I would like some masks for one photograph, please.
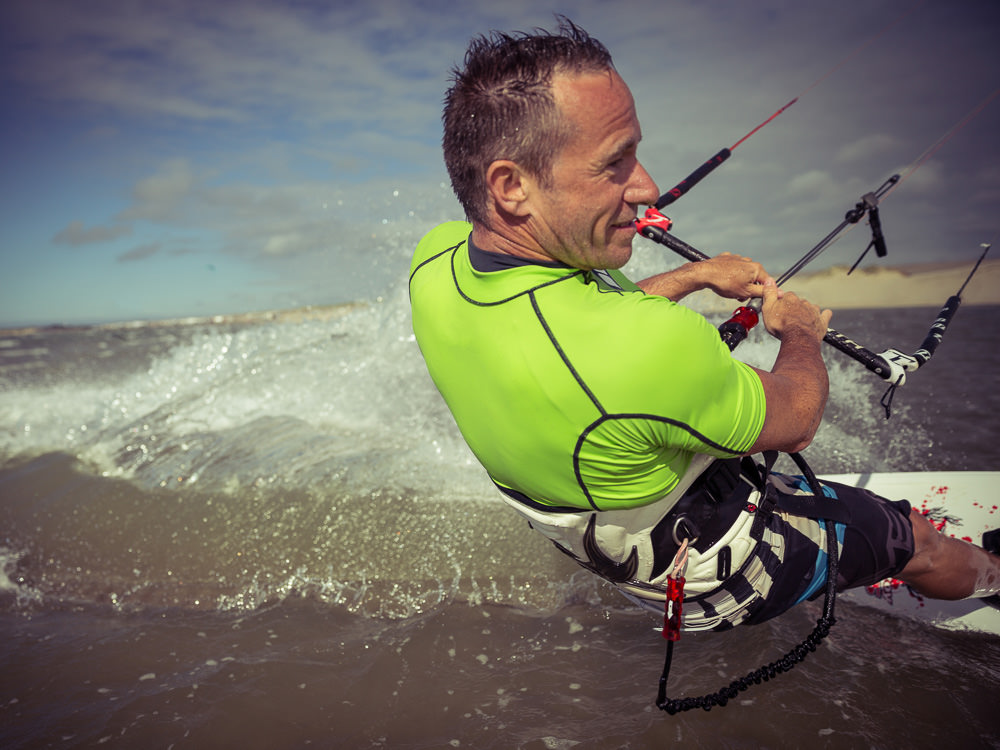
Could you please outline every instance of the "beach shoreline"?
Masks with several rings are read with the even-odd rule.
[[[117,330],[133,328],[160,328],[185,326],[236,325],[246,325],[264,322],[295,323],[310,321],[327,321],[336,319],[368,305],[364,302],[352,302],[326,305],[309,305],[296,308],[264,310],[189,317],[111,322],[92,324],[57,324],[0,328],[0,335],[13,336],[47,332],[93,330]]]
[[[966,262],[932,262],[897,266],[859,268],[848,277],[848,266],[835,266],[815,272],[799,274],[785,284],[784,288],[825,308],[836,309],[870,309],[920,307],[939,307],[964,284],[974,264]],[[311,305],[295,308],[164,319],[126,321],[95,324],[57,324],[0,328],[0,335],[24,335],[45,331],[201,325],[235,325],[268,322],[290,323],[333,320],[365,306],[365,301],[325,305]],[[963,305],[1000,305],[1000,259],[985,259],[962,294]],[[685,298],[685,304],[704,312],[729,311],[734,301],[721,298],[706,290]]]

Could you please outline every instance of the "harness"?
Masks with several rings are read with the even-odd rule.
[[[528,520],[530,526],[551,540],[559,550],[618,588],[630,599],[649,611],[662,612],[667,598],[669,574],[681,546],[687,541],[687,561],[682,621],[685,631],[726,630],[748,619],[761,607],[785,554],[781,535],[769,521],[776,510],[812,518],[823,518],[842,523],[849,520],[843,506],[830,498],[805,493],[770,473],[776,455],[765,455],[760,466],[750,458],[716,459],[699,454],[675,490],[657,502],[631,510],[585,511],[575,508],[542,505],[515,490],[497,483],[507,503]]]
[[[614,584],[631,600],[646,609],[665,614],[666,659],[658,690],[657,706],[668,713],[724,705],[739,692],[791,669],[817,647],[835,622],[834,608],[840,547],[835,526],[850,522],[850,512],[834,498],[827,497],[809,466],[799,454],[790,455],[804,475],[801,488],[770,472],[778,453],[767,452],[761,465],[747,457],[723,460],[698,455],[681,483],[662,500],[634,510],[592,512],[546,506],[497,483],[509,505],[527,518],[530,526],[550,539],[558,549],[588,569]],[[680,633],[670,627],[672,618],[680,619],[685,630],[725,630],[747,620],[762,607],[783,557],[784,547],[771,519],[777,512],[823,520],[827,566],[825,609],[813,632],[787,655],[740,678],[713,694],[693,698],[671,699],[665,696],[674,644]],[[684,578],[674,578],[682,555],[686,561]]]

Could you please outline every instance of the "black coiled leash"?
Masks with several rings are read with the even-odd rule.
[[[697,708],[708,710],[715,706],[724,707],[733,698],[753,685],[758,685],[790,670],[818,647],[836,621],[834,614],[839,559],[839,549],[835,525],[832,520],[824,520],[827,536],[827,577],[823,612],[814,629],[805,640],[782,657],[739,678],[714,693],[701,696],[675,699],[666,697],[666,688],[672,659],[674,640],[668,638],[664,668],[660,678],[656,706],[671,715]],[[811,469],[798,453],[790,455],[805,477],[813,493],[822,497],[822,488]]]

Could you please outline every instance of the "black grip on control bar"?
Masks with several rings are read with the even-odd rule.
[[[845,354],[856,360],[882,379],[889,380],[893,377],[893,370],[889,363],[881,356],[873,352],[832,328],[828,328],[824,341]]]
[[[723,148],[716,154],[681,181],[669,191],[661,196],[655,204],[656,209],[662,209],[681,197],[705,177],[730,157],[732,151],[728,148]]]

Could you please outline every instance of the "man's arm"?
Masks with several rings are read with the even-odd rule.
[[[779,352],[771,371],[757,370],[764,389],[766,404],[765,420],[760,434],[749,452],[753,453],[768,450],[795,452],[804,449],[812,440],[820,424],[828,395],[829,379],[821,354],[821,344],[832,315],[830,310],[821,311],[818,307],[792,293],[781,293],[771,279],[764,287],[762,315],[766,329],[781,341]]]
[[[708,260],[688,263],[670,271],[652,276],[636,284],[646,293],[666,297],[676,302],[691,293],[708,288],[723,297],[734,299],[744,299],[761,296],[764,283],[773,278],[759,264],[748,258],[727,253],[723,253]]]
[[[709,288],[721,296],[736,299],[763,297],[762,318],[767,330],[782,342],[771,372],[756,369],[764,389],[766,404],[765,420],[761,432],[750,451],[776,450],[794,452],[804,449],[812,440],[820,424],[827,400],[829,384],[826,368],[821,355],[821,343],[832,315],[794,294],[782,292],[760,264],[741,256],[724,253],[708,260],[685,264],[671,271],[651,277],[637,284],[647,294],[656,294],[677,301],[692,292]]]

